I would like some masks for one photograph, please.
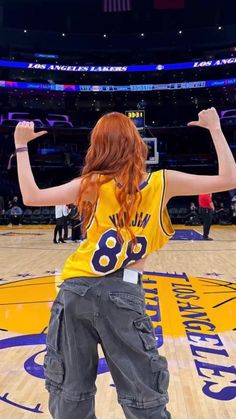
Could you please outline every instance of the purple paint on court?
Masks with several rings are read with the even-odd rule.
[[[202,240],[203,236],[198,232],[194,230],[190,229],[179,229],[177,230],[176,230],[174,235],[171,240],[186,240],[190,241],[192,240],[197,241]]]

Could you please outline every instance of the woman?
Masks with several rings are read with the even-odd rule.
[[[66,261],[62,274],[63,284],[53,305],[47,340],[47,354],[45,358],[46,387],[49,391],[49,409],[54,419],[96,419],[94,407],[95,385],[98,361],[97,344],[101,344],[118,393],[118,400],[127,419],[163,419],[172,417],[166,408],[168,397],[167,391],[169,374],[166,359],[158,354],[153,330],[150,319],[145,313],[144,294],[141,281],[146,256],[164,245],[174,233],[165,206],[171,197],[181,195],[195,195],[222,191],[234,188],[236,184],[236,168],[234,160],[221,129],[218,115],[215,108],[200,112],[198,121],[190,122],[190,126],[204,127],[210,131],[218,156],[219,174],[215,176],[198,176],[170,170],[155,172],[149,176],[145,170],[147,149],[134,124],[125,116],[119,113],[113,113],[103,116],[96,125],[92,133],[90,145],[81,177],[61,186],[41,190],[36,186],[31,169],[26,144],[46,132],[34,133],[34,123],[22,122],[16,127],[15,139],[20,187],[25,205],[36,206],[61,205],[71,202],[77,206],[84,222],[83,229],[87,237],[73,255]]]

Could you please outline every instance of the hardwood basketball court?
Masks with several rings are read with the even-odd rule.
[[[212,227],[211,234],[215,241],[207,242],[201,240],[201,228],[177,226],[177,240],[172,240],[162,251],[149,257],[144,278],[144,286],[146,293],[147,313],[151,316],[155,330],[159,351],[167,357],[171,376],[169,395],[171,400],[168,406],[173,419],[234,419],[236,415],[236,282],[236,227]],[[51,305],[57,293],[57,287],[60,283],[60,271],[66,259],[78,245],[70,242],[56,245],[52,243],[53,233],[52,227],[1,227],[0,233],[0,416],[4,419],[13,419],[50,418],[47,408],[47,393],[44,387],[42,363],[45,351],[45,341]],[[96,411],[98,419],[120,419],[124,417],[121,409],[116,400],[116,392],[101,350],[97,383]]]

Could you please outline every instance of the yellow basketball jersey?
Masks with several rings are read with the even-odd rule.
[[[86,238],[75,252],[67,260],[64,267],[61,278],[63,280],[75,277],[88,276],[103,276],[124,267],[142,258],[159,249],[171,238],[174,233],[168,213],[163,204],[165,195],[166,181],[166,174],[164,170],[161,170],[148,175],[146,181],[139,187],[142,195],[142,200],[132,217],[131,228],[137,239],[137,245],[132,249],[130,236],[125,228],[120,227],[123,240],[122,244],[118,241],[116,228],[118,220],[118,215],[120,208],[115,192],[117,185],[114,180],[109,181],[101,186],[95,214],[97,219],[93,218],[88,226]]]

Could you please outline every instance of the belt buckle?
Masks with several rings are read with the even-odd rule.
[[[123,277],[123,281],[135,284],[141,284],[141,276],[142,276],[140,272],[135,270],[128,269],[124,269]]]

